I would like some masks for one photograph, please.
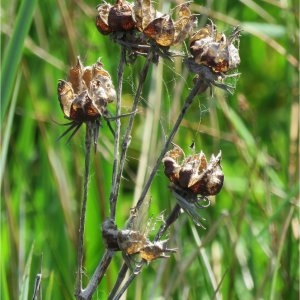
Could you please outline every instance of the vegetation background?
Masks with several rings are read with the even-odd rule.
[[[299,49],[299,2],[295,1],[210,0],[194,2],[191,7],[194,12],[199,14],[199,27],[207,23],[207,16],[215,22],[220,30],[229,34],[233,26],[240,24],[243,29],[240,46],[241,65],[238,70],[241,74],[233,96],[215,89],[212,98],[209,93],[196,99],[187,114],[174,141],[188,153],[193,140],[197,151],[203,150],[208,156],[222,149],[225,180],[223,190],[213,201],[213,205],[204,211],[206,230],[196,228],[186,214],[181,216],[169,233],[170,245],[178,248],[178,252],[167,260],[157,260],[143,271],[128,290],[128,299],[212,299],[217,285],[222,299],[298,299],[299,295],[299,121],[298,59]],[[72,299],[75,279],[77,235],[84,166],[84,128],[68,143],[56,140],[65,128],[56,123],[65,123],[56,94],[57,80],[66,78],[67,71],[79,54],[86,65],[91,65],[100,57],[116,84],[120,48],[107,37],[99,34],[94,23],[98,1],[13,1],[3,0],[1,4],[1,236],[1,299],[27,299],[32,296],[35,277],[42,267],[42,283],[43,299]],[[179,58],[173,62],[163,60],[151,69],[143,94],[143,100],[136,118],[120,198],[117,208],[117,224],[122,229],[149,170],[158,155],[163,142],[180,110],[180,106],[192,85],[192,75],[188,73]],[[113,152],[113,138],[106,124],[102,124],[97,153],[92,156],[92,170],[87,211],[85,279],[89,279],[104,251],[100,228],[102,222],[108,214]],[[152,202],[150,215],[154,218],[164,211],[168,213],[175,202],[167,188],[168,182],[161,167],[149,192]],[[142,57],[135,64],[126,66],[122,104],[122,112],[129,112],[138,77],[143,61]],[[122,261],[121,253],[115,256],[107,274],[93,299],[105,299],[113,285]],[[164,11],[177,4],[167,1],[158,1],[157,5]]]

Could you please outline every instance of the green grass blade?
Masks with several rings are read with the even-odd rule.
[[[17,78],[16,82],[16,86],[13,95],[11,103],[7,120],[4,132],[4,134],[2,142],[2,150],[0,156],[0,186],[2,183],[2,181],[6,164],[6,160],[8,151],[9,143],[11,137],[11,133],[13,124],[13,121],[15,110],[17,100],[17,96],[19,91],[21,79],[21,78],[20,74]]]
[[[36,0],[30,0],[26,1],[22,1],[16,20],[15,27],[12,36],[4,53],[4,56],[1,73],[2,74],[1,79],[1,119],[3,119],[8,106],[10,97],[12,92],[14,88],[14,83],[16,75],[19,65],[23,51],[25,39],[27,35],[32,21],[33,15],[36,5]]]
[[[22,277],[22,281],[20,293],[19,299],[21,300],[25,300],[28,299],[29,291],[30,272],[32,259],[33,251],[33,245],[32,245],[26,264],[24,272]]]

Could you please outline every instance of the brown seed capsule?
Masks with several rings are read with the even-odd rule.
[[[57,88],[58,98],[65,117],[70,120],[69,127],[60,137],[62,137],[71,131],[70,139],[84,122],[91,122],[94,144],[96,146],[100,123],[100,119],[102,116],[107,117],[108,113],[107,108],[107,104],[111,102],[115,99],[116,93],[110,76],[108,72],[104,70],[100,61],[96,62],[93,66],[84,67],[79,58],[76,65],[70,69],[68,81],[63,80],[59,80]]]
[[[143,33],[148,37],[156,41],[157,44],[163,46],[169,46],[173,44],[175,31],[174,24],[170,16],[169,15],[165,15],[163,16],[155,19],[149,23],[147,27],[143,30]]]
[[[141,249],[145,246],[147,242],[147,238],[144,235],[137,231],[129,230],[119,230],[117,236],[118,246],[119,244],[120,249],[129,255],[131,255],[140,252]]]
[[[167,248],[165,244],[166,244],[167,240],[163,240],[163,241],[150,242],[150,241],[140,250],[140,254],[141,258],[149,262],[154,260],[158,258],[167,258],[169,257],[168,253],[176,252],[176,249],[173,249]]]
[[[193,56],[195,63],[205,65],[210,68],[216,73],[223,73],[235,68],[239,65],[240,61],[238,50],[234,45],[233,42],[239,38],[240,33],[240,29],[236,28],[234,30],[230,37],[227,40],[225,35],[217,32],[215,24],[210,24],[196,32],[191,38],[190,51]]]
[[[178,12],[178,20],[174,21],[169,14],[163,14],[159,12],[156,12],[149,0],[140,0],[135,3],[134,7],[134,11],[137,29],[145,34],[149,38],[155,41],[159,46],[168,47],[182,42],[191,34],[192,30],[196,23],[197,18],[193,15],[189,9],[187,4],[180,4]]]
[[[78,58],[76,66],[71,68],[69,74],[69,81],[60,80],[57,87],[59,101],[65,116],[69,119],[79,123],[93,120],[102,116],[106,109],[107,104],[111,102],[115,99],[116,93],[111,80],[109,73],[102,68],[102,63],[98,62],[90,67],[83,67],[83,66],[79,58]]]
[[[114,6],[110,9],[108,17],[108,24],[111,30],[114,31],[122,31],[122,30],[126,31],[134,29],[136,25],[136,23],[133,17],[133,15],[132,4],[131,4],[126,1],[123,4],[123,1],[119,0],[118,0]]]
[[[111,5],[106,3],[98,6],[97,8],[98,12],[98,16],[96,18],[96,25],[99,31],[104,35],[109,34],[112,32],[121,31],[126,31],[134,29],[136,26],[136,21],[134,21],[132,4],[126,1],[117,0],[115,5]]]
[[[202,151],[200,153],[189,156],[180,163],[175,160],[179,157],[179,147],[175,145],[173,150],[167,152],[163,160],[166,175],[174,185],[185,191],[196,195],[207,196],[213,196],[220,192],[223,185],[224,175],[220,165],[221,157],[221,151],[216,158],[213,154],[208,164],[206,157]]]

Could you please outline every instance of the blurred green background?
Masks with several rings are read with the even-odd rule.
[[[203,150],[208,157],[221,149],[223,156],[222,164],[225,175],[224,187],[211,206],[203,212],[207,229],[196,228],[187,215],[182,215],[168,233],[170,246],[178,248],[178,252],[169,259],[155,261],[142,272],[128,290],[128,299],[212,299],[216,296],[223,299],[298,299],[299,295],[299,101],[298,55],[299,51],[299,3],[295,1],[196,1],[190,6],[199,16],[199,26],[204,26],[209,16],[226,35],[239,23],[243,29],[240,45],[241,64],[238,70],[241,74],[238,80],[230,79],[237,87],[233,96],[215,89],[212,98],[209,93],[197,97],[187,114],[174,141],[188,153],[193,140],[197,151]],[[100,57],[116,84],[120,48],[106,36],[101,36],[95,27],[96,1],[5,1],[1,2],[1,299],[26,299],[32,297],[35,276],[42,269],[42,285],[43,299],[71,299],[74,291],[78,226],[84,167],[84,126],[68,145],[65,140],[55,140],[66,129],[59,124],[65,121],[57,99],[56,88],[58,79],[66,79],[69,67],[75,64],[78,54],[86,65],[91,65]],[[122,228],[150,170],[192,84],[193,74],[189,74],[179,58],[173,62],[162,60],[160,64],[151,68],[143,93],[143,98],[135,121],[117,208],[117,225]],[[110,191],[113,151],[113,138],[105,122],[101,129],[97,152],[92,155],[91,172],[88,197],[84,281],[88,282],[104,251],[100,230],[102,221],[109,215],[108,198]],[[150,214],[154,219],[164,210],[166,215],[175,204],[161,167],[148,194],[152,201]],[[122,104],[122,112],[129,112],[137,85],[137,78],[144,61],[142,57],[133,65],[126,66]],[[121,253],[114,255],[112,264],[93,299],[105,299],[113,285],[122,262]],[[157,5],[165,12],[176,3],[158,1]],[[127,119],[122,119],[122,128],[126,127]],[[115,112],[112,104],[109,111]]]

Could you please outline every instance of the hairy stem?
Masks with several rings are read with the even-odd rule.
[[[81,293],[79,299],[82,300],[87,300],[91,299],[98,286],[102,279],[112,259],[114,252],[114,251],[107,250],[104,254],[94,273],[87,286]]]
[[[82,288],[82,274],[83,266],[84,244],[84,234],[85,228],[86,212],[87,200],[88,188],[88,184],[90,168],[90,159],[91,147],[93,136],[93,125],[91,122],[87,122],[86,125],[85,148],[85,169],[84,176],[83,197],[81,207],[80,221],[79,226],[78,252],[77,261],[77,274],[75,290],[75,295],[77,299],[80,299],[80,295]]]
[[[112,183],[112,187],[110,197],[110,218],[114,220],[116,213],[116,205],[117,201],[119,184],[117,181],[121,179],[118,177],[119,171],[119,154],[120,138],[120,134],[121,122],[120,118],[116,118],[116,127],[114,139],[114,159],[113,166]],[[120,116],[121,112],[121,99],[123,79],[125,60],[126,49],[123,46],[121,49],[121,55],[119,64],[118,69],[118,84],[117,89],[116,110],[116,117]]]
[[[128,267],[126,263],[123,263],[123,264],[120,271],[119,271],[117,280],[113,288],[108,297],[108,300],[109,300],[116,299],[114,298],[124,279],[128,270]]]
[[[171,212],[166,219],[166,221],[162,224],[157,233],[154,239],[154,241],[156,241],[160,240],[163,235],[167,230],[170,226],[172,224],[176,221],[180,214],[181,206],[180,208],[179,204],[176,204],[172,211]]]
[[[149,53],[143,68],[140,74],[138,87],[136,92],[131,111],[132,113],[129,118],[129,120],[123,140],[121,152],[120,163],[118,173],[116,179],[116,184],[114,194],[115,198],[114,199],[114,207],[116,204],[119,190],[125,162],[127,150],[130,144],[131,138],[131,133],[135,116],[137,111],[137,107],[140,101],[141,96],[143,88],[149,69],[152,59],[152,53]]]

